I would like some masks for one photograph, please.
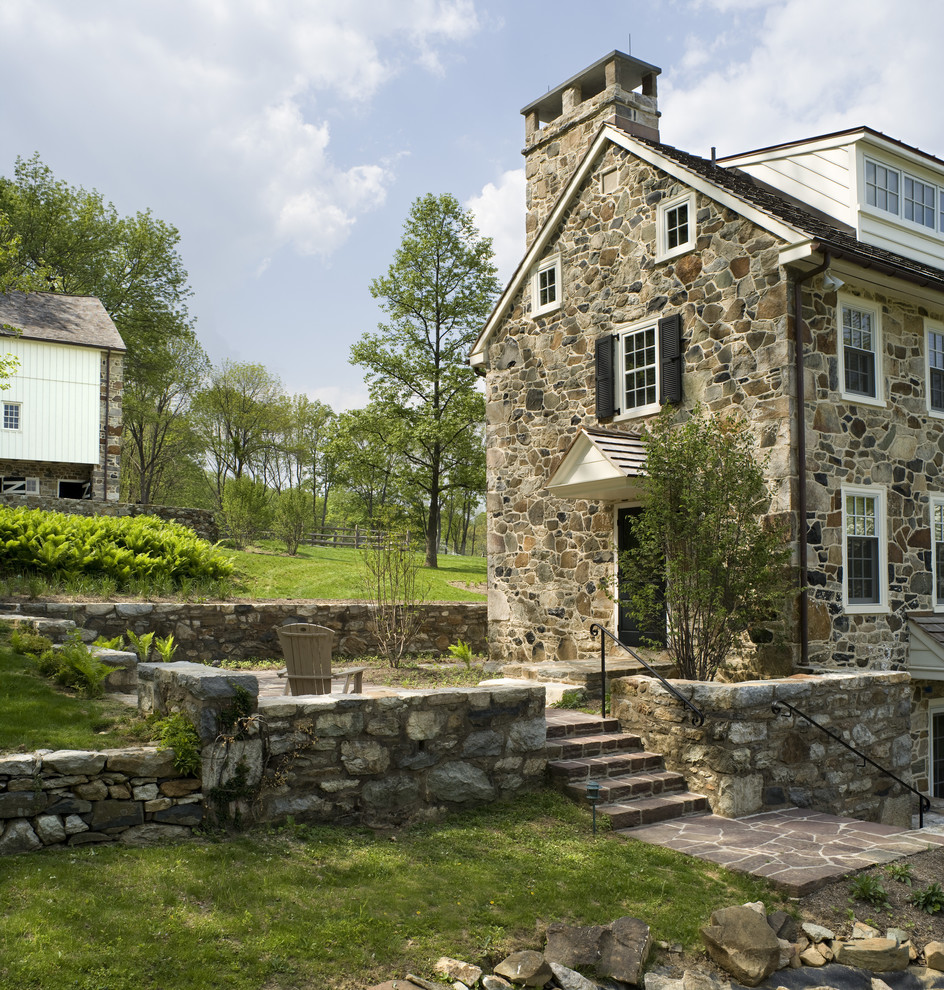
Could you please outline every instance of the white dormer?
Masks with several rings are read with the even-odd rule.
[[[932,156],[865,127],[719,159],[723,167],[740,169],[760,181],[830,217],[851,230],[859,240],[934,267],[944,268],[944,162]]]

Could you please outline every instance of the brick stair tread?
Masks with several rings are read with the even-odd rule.
[[[610,733],[618,733],[622,730],[618,720],[614,718],[597,716],[589,716],[578,721],[563,720],[557,721],[550,717],[547,723],[547,738],[556,740],[577,737]]]
[[[631,753],[622,752],[588,757],[582,759],[556,760],[548,762],[548,769],[553,777],[571,780],[593,778],[609,778],[625,775],[663,769],[662,758],[659,754],[643,751]]]
[[[680,793],[687,789],[685,777],[677,772],[665,770],[651,770],[604,779],[599,782],[601,786],[600,799],[607,804],[617,804],[640,800],[644,798]],[[582,803],[587,803],[585,782],[566,784],[565,792]]]
[[[563,760],[589,756],[602,755],[609,752],[624,751],[641,751],[643,747],[640,736],[624,733],[605,733],[605,734],[570,737],[548,741],[546,746],[548,758],[552,760]]]
[[[630,832],[633,828],[675,818],[708,813],[708,805],[706,797],[689,791],[681,791],[668,794],[597,806],[597,812],[610,818],[614,830],[622,832]]]

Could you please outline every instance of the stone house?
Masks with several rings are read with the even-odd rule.
[[[125,344],[98,298],[42,292],[12,292],[0,297],[0,351],[16,356],[20,364],[0,396],[0,496],[36,495],[57,498],[115,501],[119,498],[119,470],[122,415],[122,373]]]
[[[469,355],[486,380],[489,550],[489,637],[492,656],[510,661],[568,660],[597,654],[587,628],[593,620],[631,637],[633,633],[603,587],[618,577],[617,551],[626,543],[626,519],[638,508],[644,452],[636,431],[665,404],[744,413],[768,459],[774,511],[791,522],[796,565],[808,578],[787,637],[794,665],[805,668],[903,667],[913,675],[914,785],[944,798],[944,161],[864,127],[715,160],[698,157],[659,142],[658,68],[615,51],[524,108],[527,188],[527,252]]]

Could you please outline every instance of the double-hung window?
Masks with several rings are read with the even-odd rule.
[[[840,361],[842,392],[848,398],[882,405],[881,334],[880,310],[877,306],[855,298],[840,296],[838,311],[838,322],[842,345]]]
[[[6,430],[20,430],[21,426],[21,403],[17,402],[2,402],[2,428]]]
[[[934,609],[938,611],[944,611],[944,495],[932,497],[930,501],[931,527],[931,553],[933,596]]]
[[[849,487],[841,489],[842,507],[844,585],[844,604],[847,612],[874,612],[887,610],[887,588],[885,535],[885,490],[873,487]]]
[[[559,308],[561,304],[561,261],[559,255],[543,260],[533,272],[532,281],[532,315],[539,315],[550,312]]]
[[[657,260],[665,260],[685,253],[695,248],[695,194],[691,192],[668,200],[657,207],[657,217],[656,242]]]
[[[944,326],[937,324],[926,324],[927,376],[927,388],[928,408],[931,413],[944,415]]]

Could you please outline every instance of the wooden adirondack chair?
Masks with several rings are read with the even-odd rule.
[[[289,623],[277,629],[280,645],[286,661],[286,668],[277,672],[279,677],[286,677],[286,685],[284,693],[293,695],[332,694],[332,677],[345,679],[341,693],[347,694],[353,685],[354,693],[361,693],[363,673],[367,667],[352,668],[332,672],[331,661],[334,634],[331,629],[312,623]]]

